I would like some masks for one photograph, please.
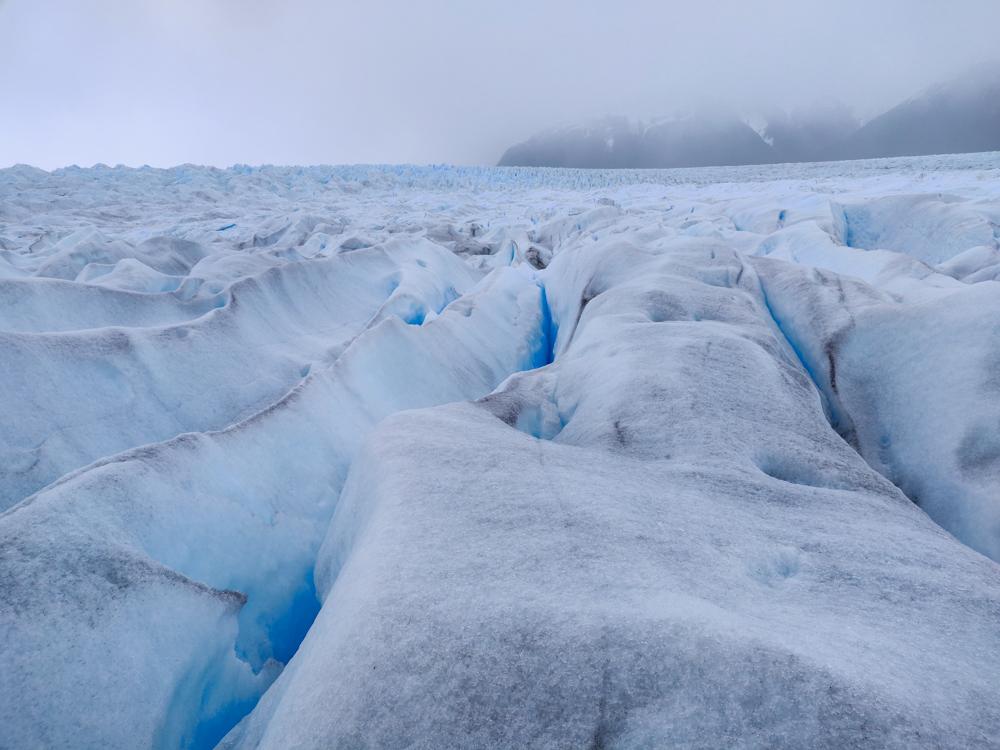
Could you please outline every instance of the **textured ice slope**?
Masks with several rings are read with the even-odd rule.
[[[653,172],[379,167],[0,170],[0,499],[9,510],[0,517],[0,718],[6,747],[178,747],[233,747],[915,747],[995,747],[1000,719],[1000,375],[1000,157],[979,155],[818,165]]]
[[[394,313],[407,322],[418,322],[469,289],[481,276],[445,250],[420,239],[399,239],[375,249],[273,267],[233,283],[205,300],[189,299],[165,310],[159,295],[34,279],[7,282],[5,331],[0,340],[0,359],[9,388],[24,395],[0,416],[4,445],[2,507],[7,507],[73,469],[126,448],[171,437],[183,432],[219,429],[248,416],[284,395],[314,368],[328,367],[358,334]],[[47,315],[35,312],[45,298],[51,307]],[[169,317],[183,309],[189,317],[173,323]],[[162,310],[165,321],[159,325],[149,323]],[[78,297],[76,286],[94,293]]]
[[[995,625],[1000,569],[943,532],[826,426],[817,389],[771,327],[755,272],[723,245],[677,238],[656,254],[615,239],[565,252],[551,264],[546,287],[564,345],[553,365],[513,379],[478,405],[454,405],[392,417],[378,427],[355,463],[319,558],[317,583],[325,605],[302,647],[250,719],[230,738],[235,747],[725,747],[967,747],[986,744],[1000,721],[1000,706],[988,687],[1000,678]],[[511,429],[545,424],[546,411],[561,428],[549,441]]]

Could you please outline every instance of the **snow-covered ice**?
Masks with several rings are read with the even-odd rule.
[[[854,162],[639,172],[437,167],[232,168],[0,170],[0,527],[0,718],[4,747],[187,748],[448,747],[1000,747],[1000,154]]]

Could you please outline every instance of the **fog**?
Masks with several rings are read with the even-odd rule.
[[[856,0],[669,3],[642,0],[478,3],[431,0],[427,2],[272,0],[9,0],[0,9],[0,168],[23,162],[47,169],[72,164],[173,165],[186,162],[212,164],[416,163],[493,164],[509,146],[542,129],[615,113],[645,119],[706,105],[748,114],[838,99],[864,118],[876,115],[931,84],[997,55],[995,29],[1000,27],[1000,4],[993,0],[961,2]]]

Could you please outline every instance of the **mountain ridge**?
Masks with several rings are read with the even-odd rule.
[[[731,166],[811,162],[1000,151],[1000,63],[987,63],[925,90],[862,125],[847,107],[838,103],[819,104],[804,110],[772,113],[759,129],[734,114],[714,115],[698,112],[644,126],[641,121],[634,125],[624,116],[608,116],[579,125],[544,130],[505,151],[497,166],[593,168],[661,168]]]

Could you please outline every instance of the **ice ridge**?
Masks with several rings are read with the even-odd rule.
[[[616,171],[392,166],[39,170],[21,165],[0,172],[0,466],[0,717],[4,747],[156,748],[417,747],[995,747],[1000,718],[1000,342],[1000,156],[981,154],[836,163],[677,170]]]

